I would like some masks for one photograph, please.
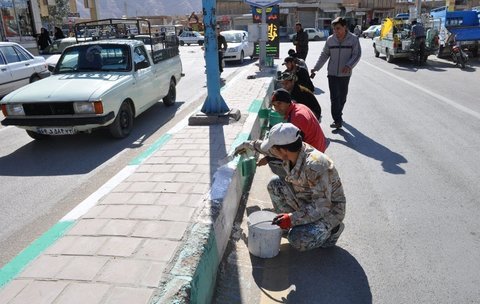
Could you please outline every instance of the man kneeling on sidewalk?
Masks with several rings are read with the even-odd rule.
[[[242,144],[235,149],[235,154],[239,154],[249,149],[256,150],[264,154],[272,154],[283,161],[283,166],[287,174],[283,179],[275,174],[267,186],[275,211],[279,214],[274,218],[274,223],[287,230],[289,243],[296,249],[302,251],[320,247],[330,247],[335,245],[344,228],[343,220],[345,215],[345,208],[346,202],[341,181],[333,162],[328,156],[302,141],[299,129],[290,123],[280,123],[271,128],[268,138]]]

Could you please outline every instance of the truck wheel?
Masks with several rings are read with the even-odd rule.
[[[184,45],[184,41],[180,41],[179,43],[181,47],[182,46]]]
[[[388,48],[387,50],[386,48],[386,60],[388,63],[392,63],[393,59],[393,58],[390,53]]]
[[[128,136],[131,132],[133,128],[133,121],[134,117],[132,108],[129,102],[124,101],[120,107],[115,119],[113,123],[109,127],[110,134],[115,138],[124,138]]]
[[[50,138],[50,136],[48,135],[41,134],[33,131],[27,130],[26,129],[26,133],[32,138],[36,140],[44,140]]]
[[[315,41],[319,41],[321,39],[318,35],[314,37],[313,40]]]
[[[202,41],[198,41],[198,45],[201,46],[205,43]]]
[[[190,46],[190,43],[187,43],[187,46]]]
[[[174,80],[172,79],[171,78],[170,83],[169,90],[167,95],[163,98],[163,102],[165,106],[173,106],[176,100],[176,85]]]
[[[377,50],[375,44],[374,47],[374,54],[376,58],[377,56],[377,59],[380,55],[380,54]]]

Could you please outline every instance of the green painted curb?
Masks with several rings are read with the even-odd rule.
[[[146,159],[151,155],[158,149],[166,143],[171,139],[172,135],[167,133],[162,136],[156,141],[145,151],[135,158],[128,164],[131,165],[139,165]]]
[[[52,227],[40,237],[34,241],[0,270],[0,287],[2,287],[17,276],[25,267],[58,239],[64,235],[75,222],[73,221],[66,221],[62,222],[59,222]]]

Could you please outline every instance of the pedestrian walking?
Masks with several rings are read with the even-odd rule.
[[[38,38],[38,44],[40,48],[40,50],[43,50],[49,46],[52,42],[50,38],[49,33],[46,28],[43,28],[42,26],[40,34]]]
[[[306,59],[308,52],[308,41],[309,43],[308,33],[304,31],[302,26],[301,23],[296,23],[295,27],[296,31],[296,34],[293,40],[293,43],[296,47],[296,52],[299,58],[306,60]]]
[[[346,20],[341,17],[337,17],[332,23],[334,34],[329,36],[315,66],[311,71],[311,78],[315,78],[315,72],[321,69],[328,59],[328,65],[327,74],[329,85],[331,105],[331,114],[334,122],[329,126],[337,129],[342,127],[343,117],[343,109],[347,98],[349,81],[352,74],[352,70],[359,61],[361,56],[361,49],[358,38],[347,30]]]
[[[55,27],[54,30],[54,40],[62,39],[66,37],[65,36],[63,32],[59,27]]]
[[[308,107],[314,114],[319,121],[321,117],[321,108],[314,94],[308,89],[303,86],[298,84],[296,75],[289,72],[283,72],[277,80],[277,81],[281,82],[283,89],[287,90],[290,94],[292,99],[299,103],[304,105]]]
[[[223,57],[224,53],[227,49],[228,45],[224,36],[220,34],[221,30],[219,25],[216,26],[217,36],[218,58],[219,62],[219,73],[221,74],[223,71]]]
[[[293,57],[289,56],[284,59],[284,63],[281,65],[285,65],[286,69],[284,72],[289,72],[296,75],[297,77],[298,84],[299,84],[305,87],[311,91],[314,92],[315,88],[313,83],[309,75],[308,70],[302,68],[296,64],[296,59]]]
[[[304,251],[320,247],[329,247],[334,246],[344,229],[343,220],[345,216],[346,199],[344,193],[341,180],[332,160],[326,155],[317,150],[308,144],[303,142],[300,129],[290,123],[281,123],[272,127],[266,139],[255,141],[256,147],[262,151],[270,151],[281,161],[286,174],[285,179],[274,175],[267,187],[274,209],[278,214],[272,222],[288,232],[288,240],[292,247],[300,251]]]

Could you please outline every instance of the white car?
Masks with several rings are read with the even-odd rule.
[[[133,128],[134,118],[163,99],[164,106],[172,106],[176,99],[176,84],[180,81],[182,74],[181,60],[176,47],[154,52],[152,59],[143,42],[131,39],[113,39],[88,42],[71,46],[64,50],[55,68],[53,75],[41,81],[30,84],[12,92],[2,99],[1,106],[5,118],[1,123],[6,126],[10,125],[25,129],[28,135],[35,139],[43,139],[56,135],[69,135],[81,132],[89,132],[97,128],[106,127],[114,138],[123,138],[129,135]]]
[[[245,57],[253,58],[254,48],[254,43],[248,41],[248,32],[241,30],[230,30],[228,31],[222,31],[220,34],[224,36],[226,40],[228,46],[225,52],[223,57],[225,61],[238,61],[239,63],[243,63]]]
[[[322,31],[317,30],[314,28],[304,28],[304,31],[307,32],[309,39],[309,40],[313,40],[317,41],[320,40],[325,37],[324,32]],[[293,41],[296,35],[296,33],[292,33],[294,34],[290,34],[289,37],[290,41]]]
[[[380,35],[381,25],[372,25],[367,29],[362,32],[362,36],[365,38],[373,38]]]
[[[50,76],[45,59],[39,56],[34,56],[19,44],[11,42],[0,42],[0,97],[4,96],[13,91],[25,85],[36,81],[46,77]]]
[[[178,36],[179,40],[179,44],[183,46],[185,44],[189,45],[192,44],[197,44],[201,46],[203,45],[205,37],[198,32],[194,31],[184,31]]]

